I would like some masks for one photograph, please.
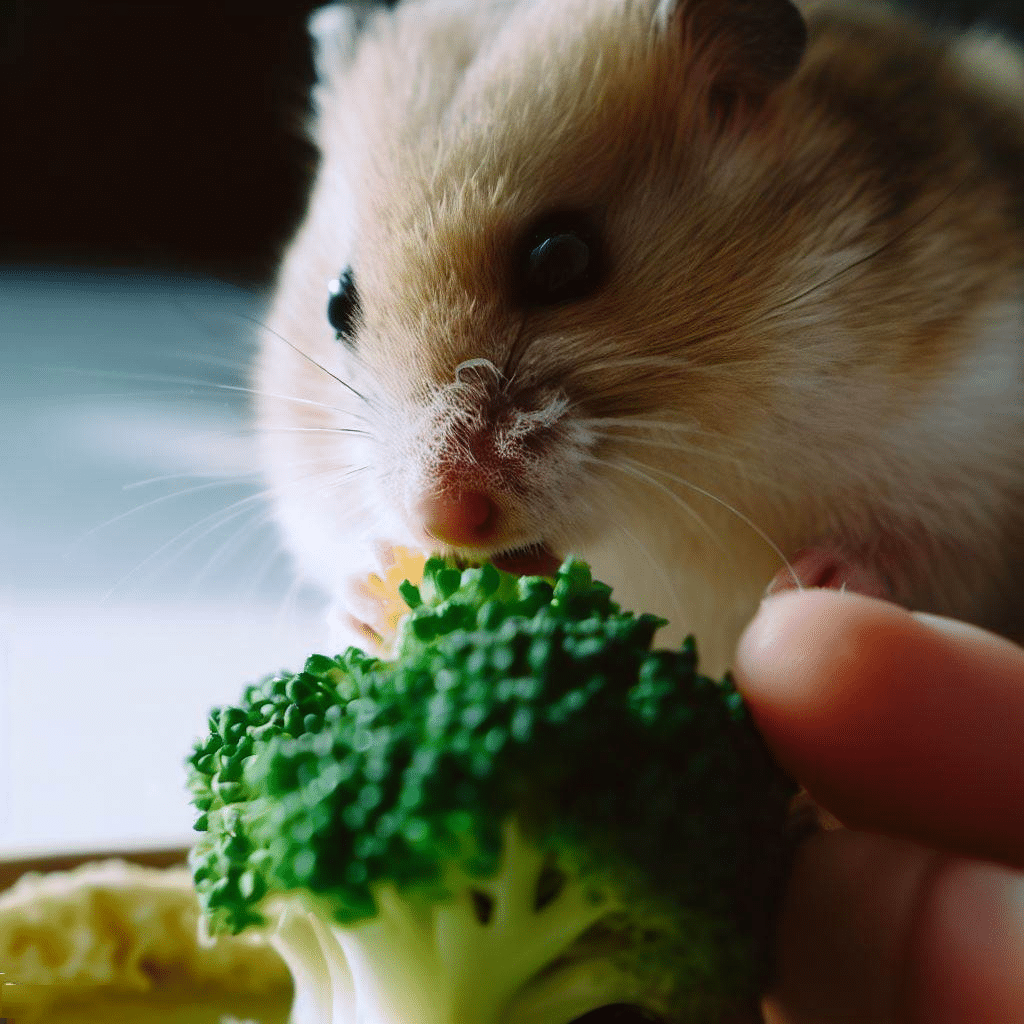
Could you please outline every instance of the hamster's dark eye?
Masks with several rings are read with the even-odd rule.
[[[554,305],[581,299],[593,291],[601,280],[601,255],[596,231],[583,216],[563,215],[544,219],[527,236],[518,268],[518,290],[521,300],[528,305]]]
[[[359,299],[351,269],[347,268],[337,279],[330,281],[328,286],[329,296],[327,307],[327,319],[336,332],[336,337],[350,347],[354,347],[354,323],[360,309]]]
[[[660,1018],[650,1011],[644,1008],[628,1004],[611,1004],[593,1010],[574,1020],[572,1024],[660,1024]]]

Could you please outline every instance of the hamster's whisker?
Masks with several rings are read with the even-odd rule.
[[[175,480],[194,479],[204,479],[216,475],[211,472],[205,471],[190,471],[181,473],[160,475],[122,485],[122,491],[132,491],[156,484]],[[225,485],[235,482],[242,483],[256,480],[265,475],[265,470],[261,468],[247,471],[224,472],[216,474],[221,481]],[[302,466],[315,464],[323,461],[323,456],[316,456],[309,459],[290,463],[291,466]],[[187,490],[179,493],[185,494],[190,492]]]
[[[651,369],[688,370],[692,364],[686,357],[660,356],[637,356],[597,362],[587,364],[586,369],[588,373],[619,370]]]
[[[188,394],[188,389],[204,387],[234,390],[234,386],[185,375],[68,365],[38,367],[39,374],[48,373],[72,376],[77,380],[92,378],[104,381],[128,381],[132,382],[177,385],[175,389],[147,389],[135,391],[81,391],[62,394],[63,399],[95,399],[128,398]]]
[[[703,428],[695,421],[690,423],[666,420],[654,420],[629,417],[622,417],[618,418],[597,416],[589,418],[579,418],[575,421],[586,427],[601,427],[631,429],[682,431],[690,433],[699,433]]]
[[[584,461],[617,470],[648,483],[667,495],[697,523],[701,526],[725,557],[733,559],[733,555],[727,548],[713,529],[695,509],[679,495],[641,469],[639,463],[623,457],[601,459],[590,456],[583,456]]]
[[[219,545],[191,580],[190,593],[194,593],[199,584],[207,577],[212,570],[230,558],[245,545],[252,542],[259,531],[272,527],[276,528],[276,510],[270,501],[265,508],[249,510],[253,513],[249,520],[234,531]],[[250,581],[245,600],[251,603],[257,589],[266,576],[275,561],[287,553],[275,542],[269,556]]]
[[[276,400],[309,406],[315,408],[320,408],[339,415],[363,421],[368,424],[370,420],[365,416],[352,410],[342,408],[332,404],[291,395],[271,393],[257,389],[247,388],[246,390],[254,396],[271,398]]]
[[[739,461],[738,457],[730,453],[707,448],[697,443],[688,443],[677,438],[668,438],[622,433],[622,428],[612,427],[602,429],[596,425],[587,428],[590,435],[596,438],[613,442],[620,445],[632,446],[636,445],[663,448],[670,450],[717,457],[735,462]]]
[[[775,541],[762,529],[747,516],[732,505],[711,492],[674,473],[655,467],[650,467],[651,471],[675,482],[705,497],[734,515],[757,535],[778,557],[783,565],[791,575],[797,588],[803,589],[802,583],[785,554]],[[633,460],[624,457],[621,462],[633,464]],[[666,487],[664,488],[669,494],[674,493]],[[658,482],[648,477],[653,484]]]
[[[373,439],[374,435],[368,431],[352,428],[328,427],[274,427],[256,426],[253,430],[253,434],[264,435],[283,433],[321,433],[354,435]]]
[[[816,283],[768,310],[762,320],[768,320],[776,313],[800,302],[821,289],[827,287],[850,272],[875,259],[893,246],[902,241],[926,223],[967,185],[967,178],[958,182],[933,205],[921,214],[918,218],[863,256],[855,259],[835,273]]]
[[[250,510],[253,514],[250,520],[235,530],[218,546],[191,580],[189,594],[193,596],[198,586],[216,566],[222,563],[245,543],[249,541],[256,532],[274,521],[274,510],[270,505],[262,510],[258,508]]]
[[[660,448],[669,451],[678,452],[694,456],[699,459],[718,460],[732,465],[737,474],[752,482],[757,482],[759,486],[780,488],[784,485],[778,480],[761,471],[756,471],[737,454],[698,444],[688,444],[676,439],[639,436],[623,436],[610,431],[606,432],[591,428],[591,433],[594,437],[612,442],[621,446],[636,446]]]
[[[249,541],[256,531],[268,525],[275,525],[276,511],[268,501],[266,509],[255,516],[222,544],[207,561],[193,582],[194,587],[206,577],[207,573],[245,543]],[[251,602],[254,594],[261,584],[274,561],[288,553],[278,545],[272,550],[250,582],[246,599]],[[363,470],[367,467],[357,467],[353,469],[347,468],[340,472],[340,482]],[[290,463],[290,467],[319,463],[320,459],[311,459],[298,463]],[[323,474],[328,478],[332,475],[333,471]],[[319,485],[324,486],[324,480],[320,480]],[[328,479],[329,484],[336,482]]]
[[[284,623],[288,620],[288,616],[292,613],[298,595],[304,586],[302,576],[294,575],[284,593],[274,617],[274,630],[279,634],[283,629]]]
[[[679,622],[683,621],[685,617],[684,610],[680,601],[678,589],[670,578],[663,560],[657,558],[646,544],[631,530],[620,524],[616,524],[614,528],[626,536],[640,551],[649,563],[651,571],[659,580],[665,593],[670,594],[675,613]]]
[[[726,441],[730,446],[741,446],[749,448],[759,455],[764,453],[765,441],[734,435],[702,424],[673,421],[647,420],[641,418],[627,417],[615,418],[598,416],[590,418],[581,418],[575,421],[588,429],[600,432],[599,428],[607,424],[623,429],[679,432],[701,438]],[[797,452],[806,453],[806,445],[800,442],[776,435],[772,435],[772,446],[787,447]],[[737,463],[749,469],[742,461],[740,456],[735,456]]]
[[[192,374],[197,370],[217,370],[222,376],[225,372],[236,378],[246,378],[251,371],[254,352],[244,352],[233,358],[226,358],[204,350],[178,348],[173,350],[163,350],[159,353],[162,359],[179,367],[179,372]],[[92,365],[85,367],[70,366],[66,364],[47,363],[38,365],[38,371],[50,374],[78,376],[81,372],[96,376],[148,376],[141,371]],[[156,377],[161,375],[159,371],[154,371],[152,375]]]
[[[367,465],[354,466],[350,464],[340,466],[323,466],[325,459],[321,457],[314,459],[300,460],[288,463],[287,469],[292,470],[307,466],[319,464],[322,468],[316,473],[306,474],[272,484],[271,490],[282,493],[295,490],[305,485],[309,487],[308,495],[312,495],[318,491],[329,491],[337,483],[343,483],[353,477],[366,472],[371,468]]]
[[[349,465],[334,465],[321,468],[315,472],[301,475],[285,481],[272,484],[264,493],[272,495],[304,486],[310,488],[310,493],[327,485],[333,486],[335,482],[340,483],[369,469],[368,465],[353,466]],[[323,463],[323,459],[309,459],[289,463],[287,468],[292,468]]]
[[[349,416],[366,421],[366,417],[347,409],[334,405],[299,396],[271,392],[247,386],[204,380],[200,378],[163,374],[89,368],[62,367],[58,369],[78,377],[89,376],[166,384],[175,384],[187,389],[201,388],[245,394],[320,408],[342,415]],[[132,392],[83,392],[73,396],[62,396],[66,398],[76,397],[91,399],[148,397],[162,395],[189,394],[189,391],[167,390],[147,390]]]
[[[213,520],[213,525],[195,535],[174,552],[169,564],[178,558],[211,533],[252,509],[254,503],[265,500],[268,492],[258,492],[208,515],[181,531],[165,542],[138,563],[118,580],[102,597],[100,603],[104,604],[121,588],[154,562],[162,554],[181,542],[196,530]]]
[[[188,593],[192,597],[198,587],[212,570],[240,548],[244,544],[252,541],[256,533],[274,523],[275,512],[272,507],[263,508],[255,507],[236,511],[188,542],[174,557],[178,558],[187,550],[217,529],[228,525],[244,514],[250,514],[249,520],[232,531],[224,541],[220,543],[198,572],[192,578]],[[273,563],[283,553],[275,543],[268,559],[264,560],[263,565],[248,587],[247,600],[251,602],[257,588]]]
[[[698,441],[725,438],[732,444],[738,441],[760,452],[758,443],[740,438],[734,438],[698,425],[626,418],[625,419],[596,418],[576,420],[596,438],[622,445],[640,445],[687,453],[702,458],[713,458],[729,463],[746,479],[779,489],[782,485],[778,479],[760,470],[756,470],[737,453],[698,443],[690,443],[674,438],[622,435],[618,431],[634,430],[669,431],[686,434]]]
[[[299,396],[277,393],[249,387],[231,386],[231,390],[241,391],[259,397],[263,397],[286,402],[324,409],[341,415],[348,416],[368,422],[367,418],[360,414],[329,403],[317,401]]]
[[[213,338],[221,336],[224,322],[243,319],[243,315],[237,311],[222,308],[219,304],[215,309],[201,309],[198,304],[198,300],[194,298],[188,300],[179,294],[171,293],[167,298],[171,305],[198,328],[203,335]],[[229,287],[246,300],[252,301],[252,293],[223,278],[214,277],[220,284]],[[253,340],[248,331],[238,341],[252,348]],[[203,354],[212,361],[218,358],[204,349]]]
[[[231,478],[231,479],[208,481],[207,482],[159,496],[125,511],[91,528],[76,538],[69,547],[69,551],[73,551],[76,547],[101,531],[138,513],[171,500],[219,487],[250,485],[250,480],[242,478]],[[155,481],[143,481],[137,484],[129,484],[123,489],[128,490]]]
[[[588,373],[597,370],[665,369],[679,371],[687,376],[698,374],[713,374],[722,376],[731,372],[740,373],[756,367],[776,368],[776,362],[768,357],[763,357],[744,359],[733,359],[721,362],[696,362],[689,356],[658,355],[654,356],[635,356],[610,359],[587,364]],[[719,335],[717,333],[701,338],[701,342],[710,342]]]
[[[239,589],[239,599],[237,603],[241,606],[250,606],[254,603],[257,593],[263,584],[274,565],[282,559],[289,557],[287,552],[277,536],[266,557],[262,559],[262,564],[254,568],[243,594]],[[270,516],[274,514],[271,509]]]
[[[61,394],[60,398],[62,402],[82,401],[87,402],[97,400],[152,399],[173,396],[179,397],[190,395],[189,391],[176,388],[161,388],[157,389],[124,390],[104,392],[100,391],[84,391]],[[140,379],[146,379],[144,375],[138,375]],[[83,370],[83,375],[88,372]]]
[[[148,478],[121,485],[121,491],[126,492],[136,490],[157,484],[176,480],[195,479],[204,479],[215,474],[208,472],[190,471],[181,473],[167,474]],[[225,486],[235,483],[241,483],[256,479],[262,475],[262,470],[250,470],[252,471],[216,474],[224,479],[219,482]]]
[[[286,345],[312,365],[320,370],[343,387],[369,407],[374,408],[373,403],[363,394],[346,381],[335,374],[299,347],[269,326],[256,318],[245,314],[237,314],[266,331]]]
[[[187,538],[191,538],[175,553],[173,558],[178,558],[211,533],[248,511],[259,502],[263,502],[282,489],[282,485],[278,484],[254,493],[204,516],[176,534],[158,547],[118,580],[101,598],[101,604],[106,602],[122,587],[155,561],[162,554]],[[305,478],[298,478],[288,484],[296,484],[311,478],[315,479],[329,474],[322,471]],[[158,503],[161,499],[155,499],[133,512]],[[103,526],[123,518],[127,513],[117,517]],[[180,496],[176,494],[162,497],[167,498]],[[196,490],[205,489],[205,485],[200,485]],[[201,531],[194,536],[190,537],[197,530]],[[205,530],[201,528],[212,522]]]
[[[325,490],[332,490],[338,488],[353,477],[368,471],[371,467],[367,465],[352,467],[346,467],[335,470],[326,471],[312,479],[289,481],[286,486],[295,485],[302,482],[308,482],[310,486],[310,493],[314,489]]]
[[[191,585],[192,591],[201,582],[214,567],[247,540],[259,529],[275,521],[276,512],[269,500],[263,509],[258,506],[241,508],[230,511],[231,506],[221,511],[230,513],[191,539],[176,552],[173,558],[179,558],[201,540],[245,514],[252,514],[250,520],[228,537],[215,551],[193,579]],[[310,475],[288,483],[293,484],[305,483],[323,486],[323,478],[329,478],[334,475],[334,471]],[[261,500],[269,498],[277,490],[281,490],[280,486],[262,491],[252,497]],[[342,478],[348,477],[361,469],[356,469],[341,473]]]

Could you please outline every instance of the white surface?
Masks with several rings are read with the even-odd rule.
[[[26,853],[152,846],[190,842],[192,814],[185,795],[183,763],[213,704],[237,700],[244,684],[280,667],[295,667],[323,642],[318,601],[295,594],[261,495],[244,390],[259,307],[254,296],[215,282],[110,274],[0,270],[0,438],[0,704],[0,858]]]
[[[237,700],[245,684],[277,668],[300,665],[309,651],[309,637],[258,611],[239,616],[220,604],[184,608],[176,604],[101,608],[53,604],[17,608],[6,615],[0,685],[0,777],[6,778],[5,806],[0,814],[0,854],[188,844],[194,836],[183,763],[193,738],[203,731],[210,706]]]

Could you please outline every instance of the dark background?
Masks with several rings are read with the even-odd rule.
[[[303,192],[316,160],[301,130],[311,74],[304,20],[319,0],[182,0],[178,2],[107,0],[0,0],[0,261],[97,266],[135,266],[208,273],[242,284],[265,282],[301,210]],[[1024,0],[945,0],[919,4],[939,11],[948,22],[965,23],[981,14],[1018,32],[1024,31]]]
[[[0,261],[149,267],[206,272],[240,283],[263,282],[302,207],[302,194],[316,160],[301,131],[312,74],[304,22],[318,0],[267,2],[76,0],[0,0]]]

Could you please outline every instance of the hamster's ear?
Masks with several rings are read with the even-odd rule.
[[[663,29],[681,39],[688,57],[710,76],[709,87],[717,102],[740,100],[756,105],[790,77],[799,65],[807,43],[807,28],[802,16],[790,0],[659,0],[658,21]]]

